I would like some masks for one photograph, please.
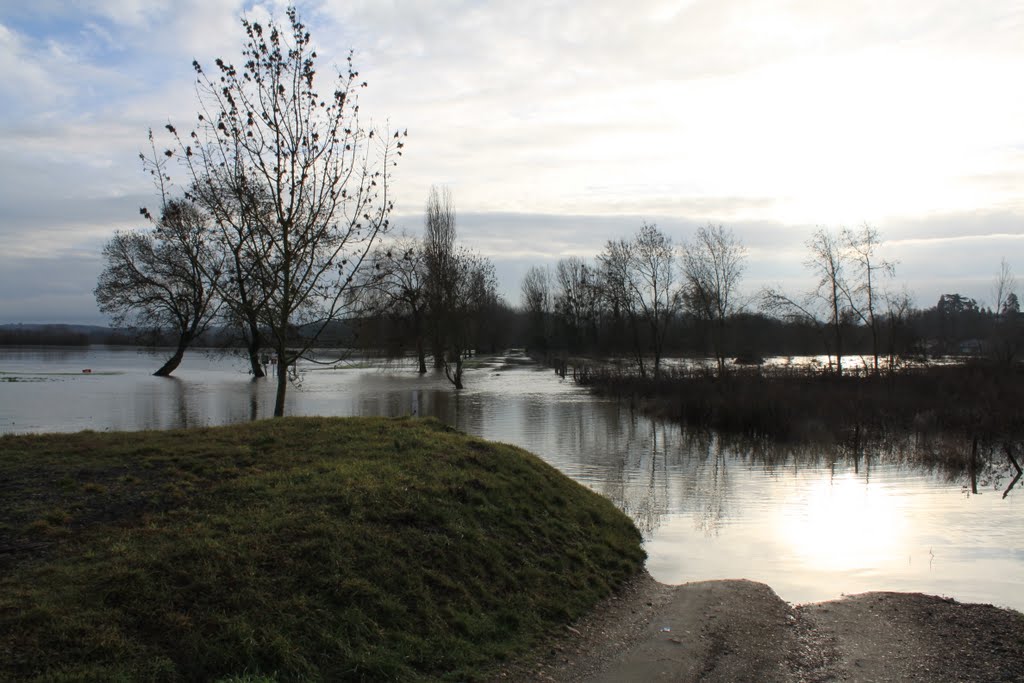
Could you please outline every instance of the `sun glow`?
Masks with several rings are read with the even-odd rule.
[[[853,474],[845,474],[831,479],[824,478],[803,488],[799,496],[781,510],[777,527],[781,542],[807,567],[824,570],[865,571],[899,557],[907,545],[908,520],[896,500],[883,486],[868,484]]]

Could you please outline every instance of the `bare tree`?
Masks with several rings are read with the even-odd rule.
[[[644,223],[632,240],[609,242],[599,258],[604,268],[606,294],[614,308],[624,311],[630,320],[639,370],[642,376],[646,376],[640,324],[644,324],[649,349],[653,356],[653,372],[655,377],[659,376],[665,339],[671,321],[679,309],[681,297],[675,269],[676,254],[670,238],[658,230],[655,225]]]
[[[400,134],[380,136],[360,125],[357,90],[365,86],[348,57],[348,68],[326,85],[327,95],[320,94],[315,49],[294,8],[289,8],[286,28],[242,20],[247,35],[241,68],[218,58],[213,76],[195,61],[200,110],[195,130],[182,138],[171,124],[166,126],[177,142],[177,153],[190,173],[194,194],[220,226],[230,226],[247,257],[238,280],[251,285],[260,326],[266,330],[279,362],[274,416],[283,416],[289,368],[315,345],[326,327],[345,315],[357,282],[355,278],[377,237],[389,229],[389,171],[403,144]]]
[[[631,269],[630,243],[623,239],[607,242],[604,251],[597,257],[602,267],[601,275],[602,291],[606,306],[613,320],[625,320],[628,325],[632,342],[631,347],[640,377],[646,377],[647,373],[642,336],[642,318],[633,283],[634,274]]]
[[[711,324],[711,337],[719,374],[725,374],[725,331],[728,318],[738,310],[737,301],[739,283],[743,275],[746,250],[742,243],[730,230],[710,224],[699,229],[692,241],[684,245],[682,259],[685,282],[684,301],[692,313],[699,319]]]
[[[223,257],[224,270],[217,283],[218,296],[224,305],[223,314],[229,326],[238,333],[245,346],[251,374],[257,379],[265,377],[260,355],[265,342],[262,318],[269,290],[258,282],[259,262],[269,256],[259,249],[260,242],[251,238],[252,224],[248,217],[260,211],[252,202],[254,198],[243,190],[244,176],[230,177],[223,179],[234,184],[220,183],[212,177],[192,184],[188,194],[198,205],[205,207],[216,218],[212,238]],[[269,201],[263,210],[269,213]],[[242,202],[250,202],[244,209]]]
[[[427,296],[427,271],[425,251],[421,242],[417,238],[404,234],[388,244],[375,249],[372,259],[372,267],[362,274],[366,281],[364,287],[368,294],[364,299],[365,310],[372,315],[389,315],[405,325],[414,345],[420,374],[426,374],[426,348],[428,301]]]
[[[842,376],[843,332],[853,314],[850,308],[847,294],[850,290],[845,277],[849,259],[839,235],[819,227],[806,243],[810,255],[803,265],[818,279],[815,287],[798,302],[777,289],[766,289],[762,294],[762,308],[772,313],[812,324],[823,332],[823,337],[830,356],[835,355],[837,375]]]
[[[886,324],[888,335],[888,368],[891,373],[895,370],[899,356],[910,352],[913,342],[913,332],[910,325],[910,317],[913,312],[913,299],[909,291],[905,288],[898,293],[885,295],[886,309]]]
[[[494,268],[488,259],[461,248],[453,255],[452,268],[450,307],[444,314],[445,344],[445,375],[456,389],[463,389],[463,363],[467,353],[478,347],[486,314],[497,304],[497,283]]]
[[[521,284],[521,294],[523,307],[526,312],[530,328],[530,345],[541,352],[547,352],[551,339],[551,319],[552,311],[551,274],[547,267],[532,266],[527,272]]]
[[[827,309],[827,325],[832,330],[833,348],[836,359],[836,374],[842,376],[844,309],[845,292],[850,291],[846,279],[846,271],[848,260],[840,237],[824,228],[818,228],[807,243],[809,258],[804,264],[818,279],[817,285],[811,293],[811,301],[816,300]]]
[[[207,329],[219,311],[213,282],[219,274],[217,256],[209,250],[207,218],[192,205],[182,200],[167,201],[154,228],[148,231],[118,232],[103,248],[104,267],[94,291],[100,310],[112,316],[116,325],[130,324],[174,333],[177,339],[174,354],[153,374],[168,377],[179,365],[188,346]]]
[[[144,169],[152,178],[159,195],[160,213],[157,220],[145,206],[139,212],[155,226],[150,231],[118,232],[104,247],[103,256],[106,263],[94,292],[100,310],[113,316],[116,325],[128,323],[162,332],[173,331],[177,338],[175,353],[153,374],[167,377],[178,367],[188,346],[207,329],[218,313],[219,302],[216,298],[216,284],[220,276],[223,259],[211,248],[209,218],[187,200],[169,198],[170,178],[166,171],[167,157],[157,153],[154,136],[151,129],[148,134],[150,156],[139,154]]]
[[[996,361],[1007,364],[1012,363],[1024,346],[1024,332],[1021,319],[1019,302],[1016,292],[1017,284],[1010,265],[1004,257],[992,285],[992,291],[995,302],[993,313],[991,343],[991,351]]]
[[[477,345],[484,315],[497,304],[497,286],[493,265],[486,259],[465,249],[458,248],[456,241],[456,213],[450,192],[445,188],[432,187],[428,198],[425,215],[424,260],[426,271],[426,292],[435,367],[444,369],[447,377],[456,389],[463,389],[463,363],[465,355]]]
[[[842,242],[854,271],[852,284],[839,280],[850,308],[859,320],[869,328],[872,340],[873,366],[875,373],[879,370],[880,343],[877,310],[884,296],[878,280],[880,276],[892,277],[895,272],[895,263],[878,258],[878,251],[881,241],[879,232],[866,223],[857,230],[843,229],[842,234]]]
[[[1006,259],[1002,258],[1000,264],[999,271],[993,281],[992,286],[992,292],[994,300],[994,304],[993,311],[998,314],[1001,313],[1010,294],[1015,294],[1016,286],[1016,279],[1012,272],[1012,268]]]
[[[581,258],[574,256],[559,260],[556,269],[557,290],[554,304],[564,336],[563,342],[567,350],[577,351],[582,349],[589,334],[595,330],[601,294],[596,271]]]
[[[435,370],[445,367],[446,320],[454,308],[457,285],[456,230],[456,214],[450,191],[446,188],[431,187],[425,211],[424,242],[424,254],[427,273],[426,285],[431,329],[432,351]]]

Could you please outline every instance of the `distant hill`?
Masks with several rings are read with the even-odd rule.
[[[138,336],[135,330],[122,328],[114,328],[92,325],[68,324],[28,324],[18,323],[16,324],[0,324],[0,345],[45,345],[84,346],[92,344],[130,345],[137,343]]]
[[[137,328],[116,328],[93,325],[53,323],[17,323],[13,324],[0,324],[0,346],[35,345],[73,346],[102,345],[173,345],[176,340],[170,335]],[[341,345],[353,343],[354,329],[349,323],[342,321],[331,321],[320,337],[320,342],[325,345]],[[196,346],[230,347],[241,344],[237,334],[228,327],[216,327],[209,330],[196,341]],[[295,333],[299,336],[308,336],[316,328],[311,325],[298,328]]]

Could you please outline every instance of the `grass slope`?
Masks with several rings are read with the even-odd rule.
[[[285,418],[237,426],[181,431],[1,437],[0,442],[0,680],[211,680],[234,677],[303,680],[473,679],[578,615],[641,569],[644,557],[637,529],[608,501],[573,482],[536,457],[514,447],[481,441],[427,420]]]

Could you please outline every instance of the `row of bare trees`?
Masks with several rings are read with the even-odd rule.
[[[678,246],[654,225],[644,223],[633,237],[610,241],[592,264],[576,256],[558,261],[554,275],[537,265],[528,271],[522,283],[522,299],[528,317],[533,345],[546,347],[559,338],[564,350],[581,350],[601,336],[607,337],[604,346],[628,351],[641,376],[660,375],[665,346],[673,321],[684,311],[703,325],[720,371],[724,372],[727,349],[725,335],[725,321],[739,309],[739,289],[747,251],[740,240],[726,227],[710,225],[700,228],[691,241]]]
[[[365,292],[361,314],[364,318],[386,316],[403,328],[404,338],[411,340],[420,373],[427,373],[427,351],[432,355],[435,369],[443,369],[454,388],[463,389],[463,373],[465,356],[479,346],[489,313],[498,305],[497,282],[493,265],[489,260],[457,243],[456,213],[450,192],[445,188],[431,188],[426,206],[423,238],[403,235],[375,249],[372,255],[372,266],[361,273],[359,292]]]
[[[702,346],[715,358],[718,374],[726,373],[729,352],[757,356],[758,339],[737,343],[735,330],[771,332],[768,320],[760,319],[757,310],[795,330],[810,330],[819,340],[815,347],[829,356],[831,370],[842,377],[845,358],[856,352],[874,373],[893,368],[907,353],[982,353],[1001,362],[1010,362],[1024,351],[1024,323],[1010,266],[1004,261],[992,286],[996,309],[985,311],[974,301],[956,294],[943,295],[934,309],[916,310],[908,290],[894,286],[895,263],[883,256],[881,234],[867,223],[855,229],[817,229],[807,241],[805,266],[814,284],[801,294],[770,287],[744,299],[740,289],[746,258],[745,246],[729,229],[708,224],[678,246],[655,226],[645,224],[630,238],[610,241],[592,262],[575,256],[560,260],[554,270],[533,266],[522,281],[522,300],[530,329],[529,342],[534,349],[559,352],[628,353],[641,377],[660,375],[666,344],[674,348]]]
[[[142,157],[159,190],[161,207],[155,216],[141,209],[154,225],[151,229],[117,234],[103,249],[105,266],[94,292],[101,309],[119,323],[175,329],[180,339],[175,354],[156,374],[171,374],[189,343],[216,320],[232,325],[245,336],[253,374],[263,376],[258,351],[269,347],[277,357],[278,370],[275,416],[284,413],[288,368],[311,350],[331,324],[347,317],[358,296],[358,276],[374,246],[388,230],[392,204],[389,194],[390,171],[403,145],[403,134],[380,134],[359,124],[358,90],[366,86],[351,64],[323,83],[316,71],[317,55],[308,32],[291,7],[286,27],[242,21],[247,36],[240,66],[218,58],[212,74],[194,61],[199,110],[194,127],[185,135],[169,124],[170,145],[159,154],[151,133],[151,158]],[[176,160],[185,180],[178,196],[172,196],[169,162]]]

